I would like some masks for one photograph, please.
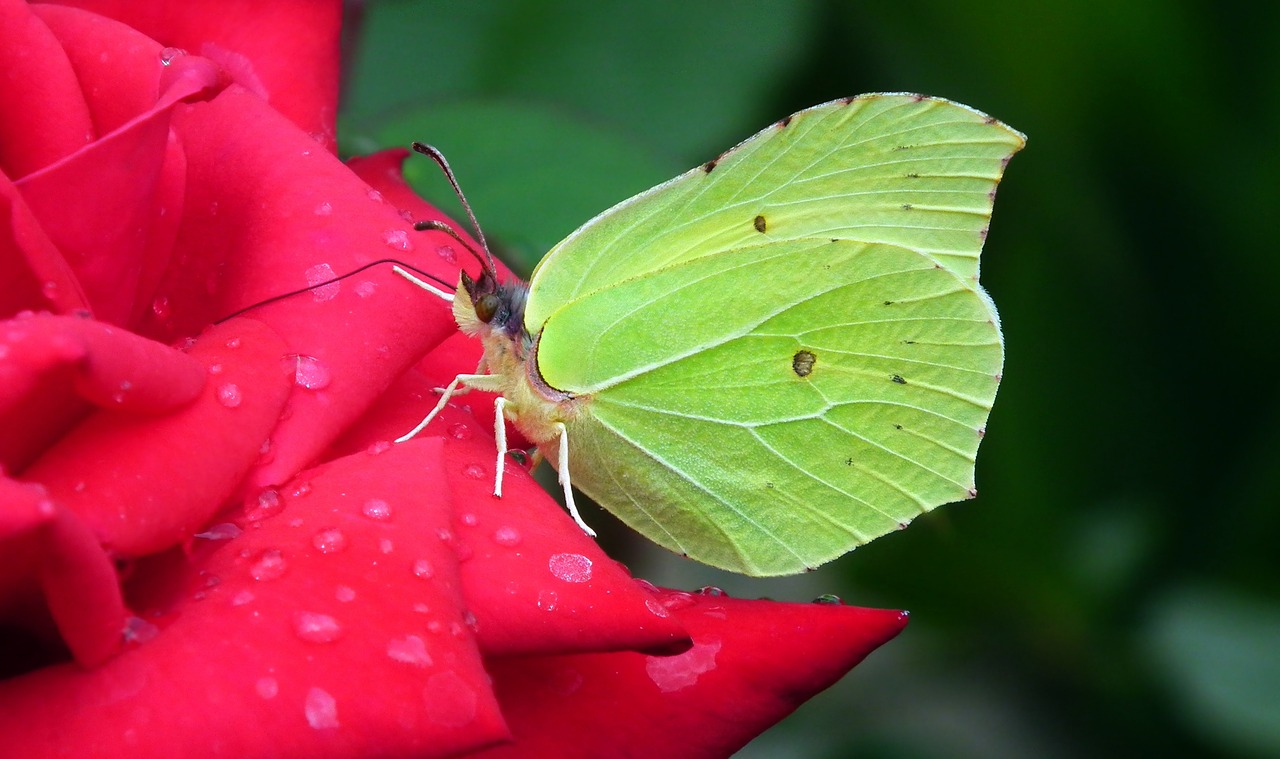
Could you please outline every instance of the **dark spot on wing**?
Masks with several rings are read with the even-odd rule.
[[[898,430],[902,430],[903,426],[900,424],[893,424],[894,428]]]
[[[762,215],[756,215],[753,221],[753,225],[756,231],[762,233],[766,232],[767,225],[765,217]]]
[[[848,105],[852,104],[856,98],[851,96],[850,97],[846,97],[842,99],[843,104]]]
[[[853,464],[853,458],[850,457],[845,460],[845,464],[848,466],[852,466]]]
[[[912,204],[902,204],[901,209],[905,211],[909,211],[913,209],[913,208]]]
[[[792,368],[796,375],[800,377],[806,377],[812,373],[816,360],[816,355],[809,351],[805,350],[800,350],[795,353],[792,360]]]
[[[915,102],[920,102],[926,99],[926,96],[919,94],[913,94],[912,97]]]
[[[892,148],[892,151],[901,151],[909,149],[914,146],[908,145],[899,145]]]
[[[882,303],[886,306],[893,305],[894,302],[890,300],[887,300]]]
[[[793,116],[788,116],[775,123],[778,128],[785,128],[791,123]]]
[[[702,166],[704,173],[708,174],[712,172],[716,167],[718,159],[714,159],[709,161]]]
[[[906,381],[901,375],[895,374],[891,376],[891,380],[896,383],[904,385],[908,383]]]
[[[988,115],[984,121],[984,123],[988,125],[993,125],[998,123],[997,119]]]
[[[920,173],[912,172],[905,175],[906,178],[911,179],[916,179],[920,178]]]

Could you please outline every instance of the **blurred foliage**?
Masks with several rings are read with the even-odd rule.
[[[1005,378],[979,462],[979,499],[949,506],[808,576],[765,581],[725,576],[656,551],[614,529],[612,551],[655,582],[690,587],[716,583],[736,594],[802,600],[833,591],[852,603],[911,609],[909,630],[838,685],[740,753],[744,757],[1042,757],[1154,755],[1256,757],[1280,755],[1280,553],[1272,545],[1280,528],[1275,479],[1280,461],[1280,397],[1265,366],[1277,347],[1279,260],[1272,237],[1280,162],[1280,25],[1269,6],[1153,2],[797,2],[612,4],[579,0],[448,3],[387,0],[366,5],[353,19],[342,129],[348,152],[426,140],[445,150],[487,231],[524,271],[556,240],[612,204],[713,156],[777,118],[818,102],[862,92],[904,90],[940,95],[978,107],[1029,134],[1029,146],[1009,166],[983,260],[983,281],[1002,311],[1008,354]],[[425,194],[449,206],[449,188],[426,161],[414,159],[409,174]]]

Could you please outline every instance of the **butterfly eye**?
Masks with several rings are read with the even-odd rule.
[[[499,309],[501,302],[500,298],[495,294],[490,293],[481,296],[474,301],[474,307],[478,318],[484,323],[488,323],[492,320]]]

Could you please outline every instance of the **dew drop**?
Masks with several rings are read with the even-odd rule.
[[[504,526],[497,529],[492,536],[495,543],[501,546],[508,547],[514,547],[519,545],[522,541],[522,536],[516,528],[508,526]],[[590,572],[588,560],[588,566],[587,571],[589,576]]]
[[[473,463],[468,465],[463,468],[462,473],[466,476],[473,479],[486,479],[486,473],[485,468],[481,465]]]
[[[361,510],[364,516],[377,521],[389,521],[392,515],[392,510],[389,503],[380,499],[370,499],[364,503]]]
[[[727,593],[722,589],[716,586],[704,586],[697,591],[698,594],[711,597],[727,597]]]
[[[592,563],[589,558],[580,554],[564,553],[558,553],[551,556],[549,562],[549,568],[553,575],[562,581],[574,583],[583,583],[591,580],[592,570]]]
[[[386,440],[380,440],[372,443],[367,447],[366,452],[371,455],[378,455],[391,449],[393,442]]]
[[[646,658],[646,673],[662,693],[670,693],[695,685],[701,675],[716,668],[716,657],[721,647],[720,640],[701,643],[696,643],[686,652],[672,656],[651,656]]]
[[[391,554],[395,548],[392,540],[385,538],[379,540],[379,550],[384,554]]]
[[[186,55],[186,51],[182,49],[173,47],[165,47],[160,51],[159,58],[162,66],[168,67],[178,58]]]
[[[343,633],[343,627],[334,617],[324,614],[313,612],[304,611],[295,613],[293,618],[295,634],[302,640],[313,643],[330,643],[339,639]]]
[[[249,572],[254,579],[260,581],[268,581],[277,579],[283,575],[287,569],[287,562],[279,549],[266,549],[250,567]]]
[[[237,349],[241,346],[242,342],[241,338],[236,337],[228,339],[225,343],[225,346],[229,349]]]
[[[432,660],[427,651],[425,642],[421,637],[414,635],[409,635],[403,638],[395,639],[388,642],[386,649],[387,655],[395,661],[419,667],[426,667],[432,665]]]
[[[284,504],[277,490],[268,488],[259,492],[256,498],[251,498],[246,505],[245,514],[248,521],[255,522],[275,515],[282,511]]]
[[[666,594],[661,597],[660,602],[665,608],[672,611],[676,611],[693,606],[696,602],[694,595],[690,593],[677,591]]]
[[[304,711],[308,724],[314,729],[332,729],[340,727],[337,715],[336,699],[326,691],[317,687],[311,687],[308,692],[305,700]]]
[[[427,623],[426,628],[429,633],[436,634],[441,633],[444,629],[443,623],[438,620],[432,620]]]
[[[358,296],[362,298],[369,298],[377,291],[377,285],[375,282],[367,280],[363,280],[356,285],[355,289]]]
[[[434,573],[433,569],[429,561],[425,559],[418,559],[413,564],[412,571],[415,576],[421,579],[430,579]]]
[[[159,627],[137,616],[131,616],[126,621],[122,634],[124,639],[127,643],[142,644],[153,640],[159,633]]]
[[[200,533],[196,533],[193,537],[209,540],[228,540],[233,539],[242,534],[242,530],[236,525],[232,523],[219,523]]]
[[[339,528],[329,528],[319,532],[312,538],[312,543],[317,550],[324,554],[330,554],[339,552],[345,549],[349,543],[345,535]]]
[[[318,216],[327,216],[332,214],[333,208],[331,204],[327,202],[322,202],[315,207],[314,214]]]
[[[321,390],[328,386],[332,379],[331,372],[325,364],[315,357],[295,354],[286,357],[294,374],[295,384],[310,390]]]
[[[241,590],[230,599],[231,606],[243,606],[248,604],[255,600],[256,597],[252,591],[246,590]]]
[[[426,603],[417,602],[413,604],[412,608],[415,613],[426,614],[430,613],[430,608]]]
[[[222,364],[210,364],[207,368],[208,374],[217,376],[223,372],[223,368]]]
[[[460,520],[465,526],[474,527],[478,525],[479,519],[476,514],[468,512],[461,515]]]
[[[437,255],[449,264],[453,264],[457,263],[457,253],[450,245],[441,245],[436,250]]]
[[[464,440],[470,437],[470,430],[467,424],[461,423],[455,423],[448,428],[448,433],[454,438],[460,440]]]
[[[833,605],[838,606],[843,605],[843,601],[839,596],[832,594],[824,594],[817,597],[813,600],[813,603],[821,605]]]
[[[310,481],[304,480],[295,485],[291,492],[291,495],[296,498],[304,497],[312,491],[312,485]]]
[[[337,600],[344,603],[348,603],[354,600],[357,595],[354,589],[345,585],[338,585],[335,589],[335,596]]]
[[[255,685],[255,689],[258,695],[264,699],[273,699],[278,695],[279,689],[278,681],[271,677],[263,677],[258,679]]]
[[[382,193],[374,189],[370,189],[367,193],[369,199],[379,203],[385,202]]]
[[[648,610],[656,616],[663,618],[669,617],[670,613],[666,607],[665,607],[655,599],[651,598],[645,600],[645,605]]]
[[[162,295],[153,299],[151,306],[152,311],[156,318],[161,321],[168,321],[172,313],[169,298]]]
[[[308,285],[316,302],[323,302],[331,300],[339,294],[341,287],[341,282],[334,281],[335,277],[333,269],[328,263],[322,263],[307,268],[304,273]]]
[[[216,393],[217,401],[223,406],[227,408],[235,408],[242,404],[242,394],[238,386],[233,383],[227,383],[218,387]]]
[[[382,240],[387,246],[399,251],[412,251],[414,246],[410,239],[407,231],[398,229],[396,230],[387,230],[382,233]]]
[[[537,607],[541,610],[549,612],[555,611],[558,605],[558,595],[555,591],[545,590],[539,591],[536,603]]]

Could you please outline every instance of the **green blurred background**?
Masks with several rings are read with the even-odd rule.
[[[771,581],[726,576],[651,548],[620,530],[609,530],[610,551],[656,583],[692,588],[714,583],[737,595],[802,600],[833,591],[853,604],[911,609],[908,631],[837,685],[738,754],[742,757],[869,757],[1280,756],[1280,522],[1275,483],[1280,456],[1280,406],[1266,365],[1280,346],[1275,242],[1280,161],[1280,26],[1267,5],[1154,2],[695,2],[438,2],[386,0],[352,11],[341,132],[348,153],[425,139],[447,152],[486,231],[517,270],[526,271],[550,245],[603,209],[707,159],[783,115],[820,102],[861,92],[908,90],[944,96],[982,109],[1030,135],[1005,177],[983,259],[983,281],[1001,309],[1007,344],[1007,371],[978,464],[979,499],[947,507],[810,575]],[[449,191],[429,161],[415,160],[408,172],[425,194],[452,210]]]

